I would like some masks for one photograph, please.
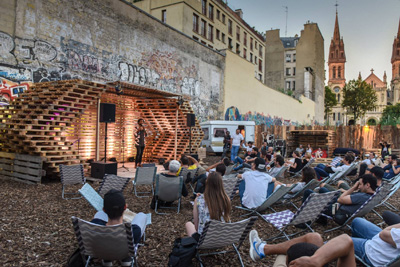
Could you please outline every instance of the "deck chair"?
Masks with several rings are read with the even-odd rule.
[[[392,261],[382,267],[399,267],[400,265],[400,255],[397,256],[397,257],[392,260]],[[364,266],[370,267],[374,267],[373,266],[368,264],[356,255],[355,254],[356,259],[361,262]]]
[[[233,197],[236,195],[236,191],[238,190],[239,186],[239,185],[242,180],[238,179],[236,174],[232,174],[228,175],[225,175],[223,178],[223,183],[224,189],[226,193],[232,202]]]
[[[100,186],[97,191],[102,197],[111,189],[115,189],[122,192],[125,189],[129,182],[130,178],[122,177],[118,176],[114,174],[105,174],[105,175],[102,182],[101,182]]]
[[[268,239],[269,240],[286,237],[289,240],[291,236],[293,236],[304,231],[308,229],[313,232],[313,230],[311,227],[312,223],[320,216],[325,209],[329,207],[332,203],[339,195],[341,191],[334,191],[326,193],[323,194],[313,193],[309,196],[296,213],[294,213],[289,210],[274,213],[265,215],[262,215],[262,219],[271,224],[276,228],[280,230],[279,234],[273,237]],[[288,227],[292,225],[297,225],[300,224],[305,224],[307,228],[303,230],[289,235],[285,232]]]
[[[341,225],[324,231],[325,233],[333,231],[341,228],[345,226],[350,227],[348,224],[355,218],[358,217],[364,217],[368,212],[373,211],[381,218],[382,218],[378,213],[374,211],[374,208],[390,193],[391,189],[394,185],[389,183],[383,183],[382,187],[377,188],[374,194],[363,204]],[[330,216],[325,216],[328,217]]]
[[[123,260],[129,257],[132,259],[131,266],[137,265],[137,250],[138,246],[134,244],[131,227],[131,223],[125,223],[113,226],[105,226],[94,224],[73,216],[71,219],[73,224],[75,234],[77,238],[81,255],[85,258],[86,264],[85,266],[89,266],[91,259],[95,258],[109,261],[118,260]]]
[[[206,222],[204,229],[199,239],[197,247],[197,252],[196,257],[202,267],[203,265],[201,258],[203,256],[222,254],[233,252],[236,252],[241,266],[244,266],[239,250],[243,242],[247,237],[253,225],[257,218],[256,215],[252,217],[238,222],[232,223],[226,223],[214,220]],[[220,249],[228,246],[232,246],[234,250],[203,253],[201,251],[214,249]]]
[[[232,170],[233,172],[234,165],[230,165],[226,167],[225,175],[227,175],[231,174]]]
[[[357,162],[353,162],[347,170],[338,173],[340,174],[336,175],[331,179],[325,182],[325,183],[333,185],[338,183],[337,182],[341,179],[343,179],[350,173],[355,169],[357,168],[359,163]]]
[[[157,167],[154,166],[150,167],[137,167],[136,172],[134,180],[132,181],[133,185],[133,190],[136,197],[149,197],[149,196],[154,194],[154,182],[157,170]],[[151,191],[144,191],[138,192],[136,187],[139,185],[150,185],[151,187]]]
[[[267,209],[271,209],[273,212],[277,212],[271,206],[275,204],[282,200],[283,200],[284,196],[293,189],[296,185],[292,185],[291,187],[281,186],[268,197],[259,207],[251,209],[246,207],[240,206],[236,206],[236,208],[244,210],[251,212],[240,217],[245,216],[251,215],[255,213],[259,216],[262,216],[261,212],[263,212],[267,210]]]
[[[379,204],[376,207],[383,205],[390,209],[391,210],[396,211],[398,212],[399,210],[391,204],[388,202],[389,198],[399,190],[400,186],[400,176],[397,176],[399,177],[395,179],[388,183],[393,184],[393,186],[390,192],[386,198]]]
[[[80,196],[67,198],[66,195],[79,195],[79,193],[77,192],[70,192],[66,193],[65,190],[67,185],[85,184],[86,180],[84,176],[84,172],[83,165],[79,164],[80,165],[64,165],[60,164],[59,167],[60,171],[60,175],[62,186],[62,198],[65,199],[78,199],[82,197]]]
[[[172,209],[175,207],[160,207],[160,201],[168,202],[172,202],[178,199],[177,213],[181,212],[180,211],[181,197],[183,182],[183,176],[173,177],[167,177],[161,174],[156,176],[155,200],[155,213],[163,215],[167,213],[158,212],[158,208],[165,208]]]
[[[298,210],[299,208],[293,203],[299,200],[303,195],[305,191],[309,189],[313,190],[318,187],[321,182],[315,179],[313,179],[305,185],[301,190],[290,196],[292,197],[283,200],[284,204],[285,202],[290,204]]]
[[[289,177],[294,178],[300,176],[301,176],[303,169],[307,167],[311,166],[311,164],[313,164],[315,160],[315,158],[311,158],[298,172],[288,172],[292,175]]]

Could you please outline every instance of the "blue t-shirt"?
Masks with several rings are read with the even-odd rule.
[[[340,205],[339,209],[340,213],[351,214],[352,214],[361,207],[361,205],[365,203],[371,196],[372,195],[365,193],[361,192],[357,192],[350,195],[350,196],[352,203],[353,204]]]
[[[387,171],[385,170],[389,170],[389,172],[385,172],[383,178],[388,179],[390,179],[394,177],[395,175],[394,171],[393,170],[392,165],[389,165],[385,166],[384,170]],[[395,169],[396,169],[400,168],[400,165],[396,166],[395,165]],[[385,168],[387,167],[389,166],[389,168]]]

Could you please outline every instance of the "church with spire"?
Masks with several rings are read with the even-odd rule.
[[[389,102],[394,105],[400,102],[400,18],[399,20],[398,33],[394,40],[393,45],[391,61],[392,67],[392,71],[391,90],[389,96]]]

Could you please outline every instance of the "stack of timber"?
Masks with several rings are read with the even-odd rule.
[[[287,142],[288,152],[290,153],[296,149],[301,143],[305,149],[309,143],[314,150],[320,147],[324,150],[326,150],[329,156],[331,156],[333,152],[336,147],[335,141],[336,139],[336,135],[335,131],[331,130],[293,130],[289,132]]]

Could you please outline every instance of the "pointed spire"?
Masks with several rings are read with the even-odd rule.
[[[397,38],[400,38],[400,17],[399,19],[399,26],[398,31]]]
[[[338,22],[338,13],[336,10],[336,18],[335,23],[334,34],[333,38],[335,41],[339,41],[340,39],[339,23]]]
[[[384,71],[383,82],[386,83],[387,83],[387,78],[386,71]]]
[[[358,79],[358,80],[362,80],[361,73],[362,72],[359,72]]]

